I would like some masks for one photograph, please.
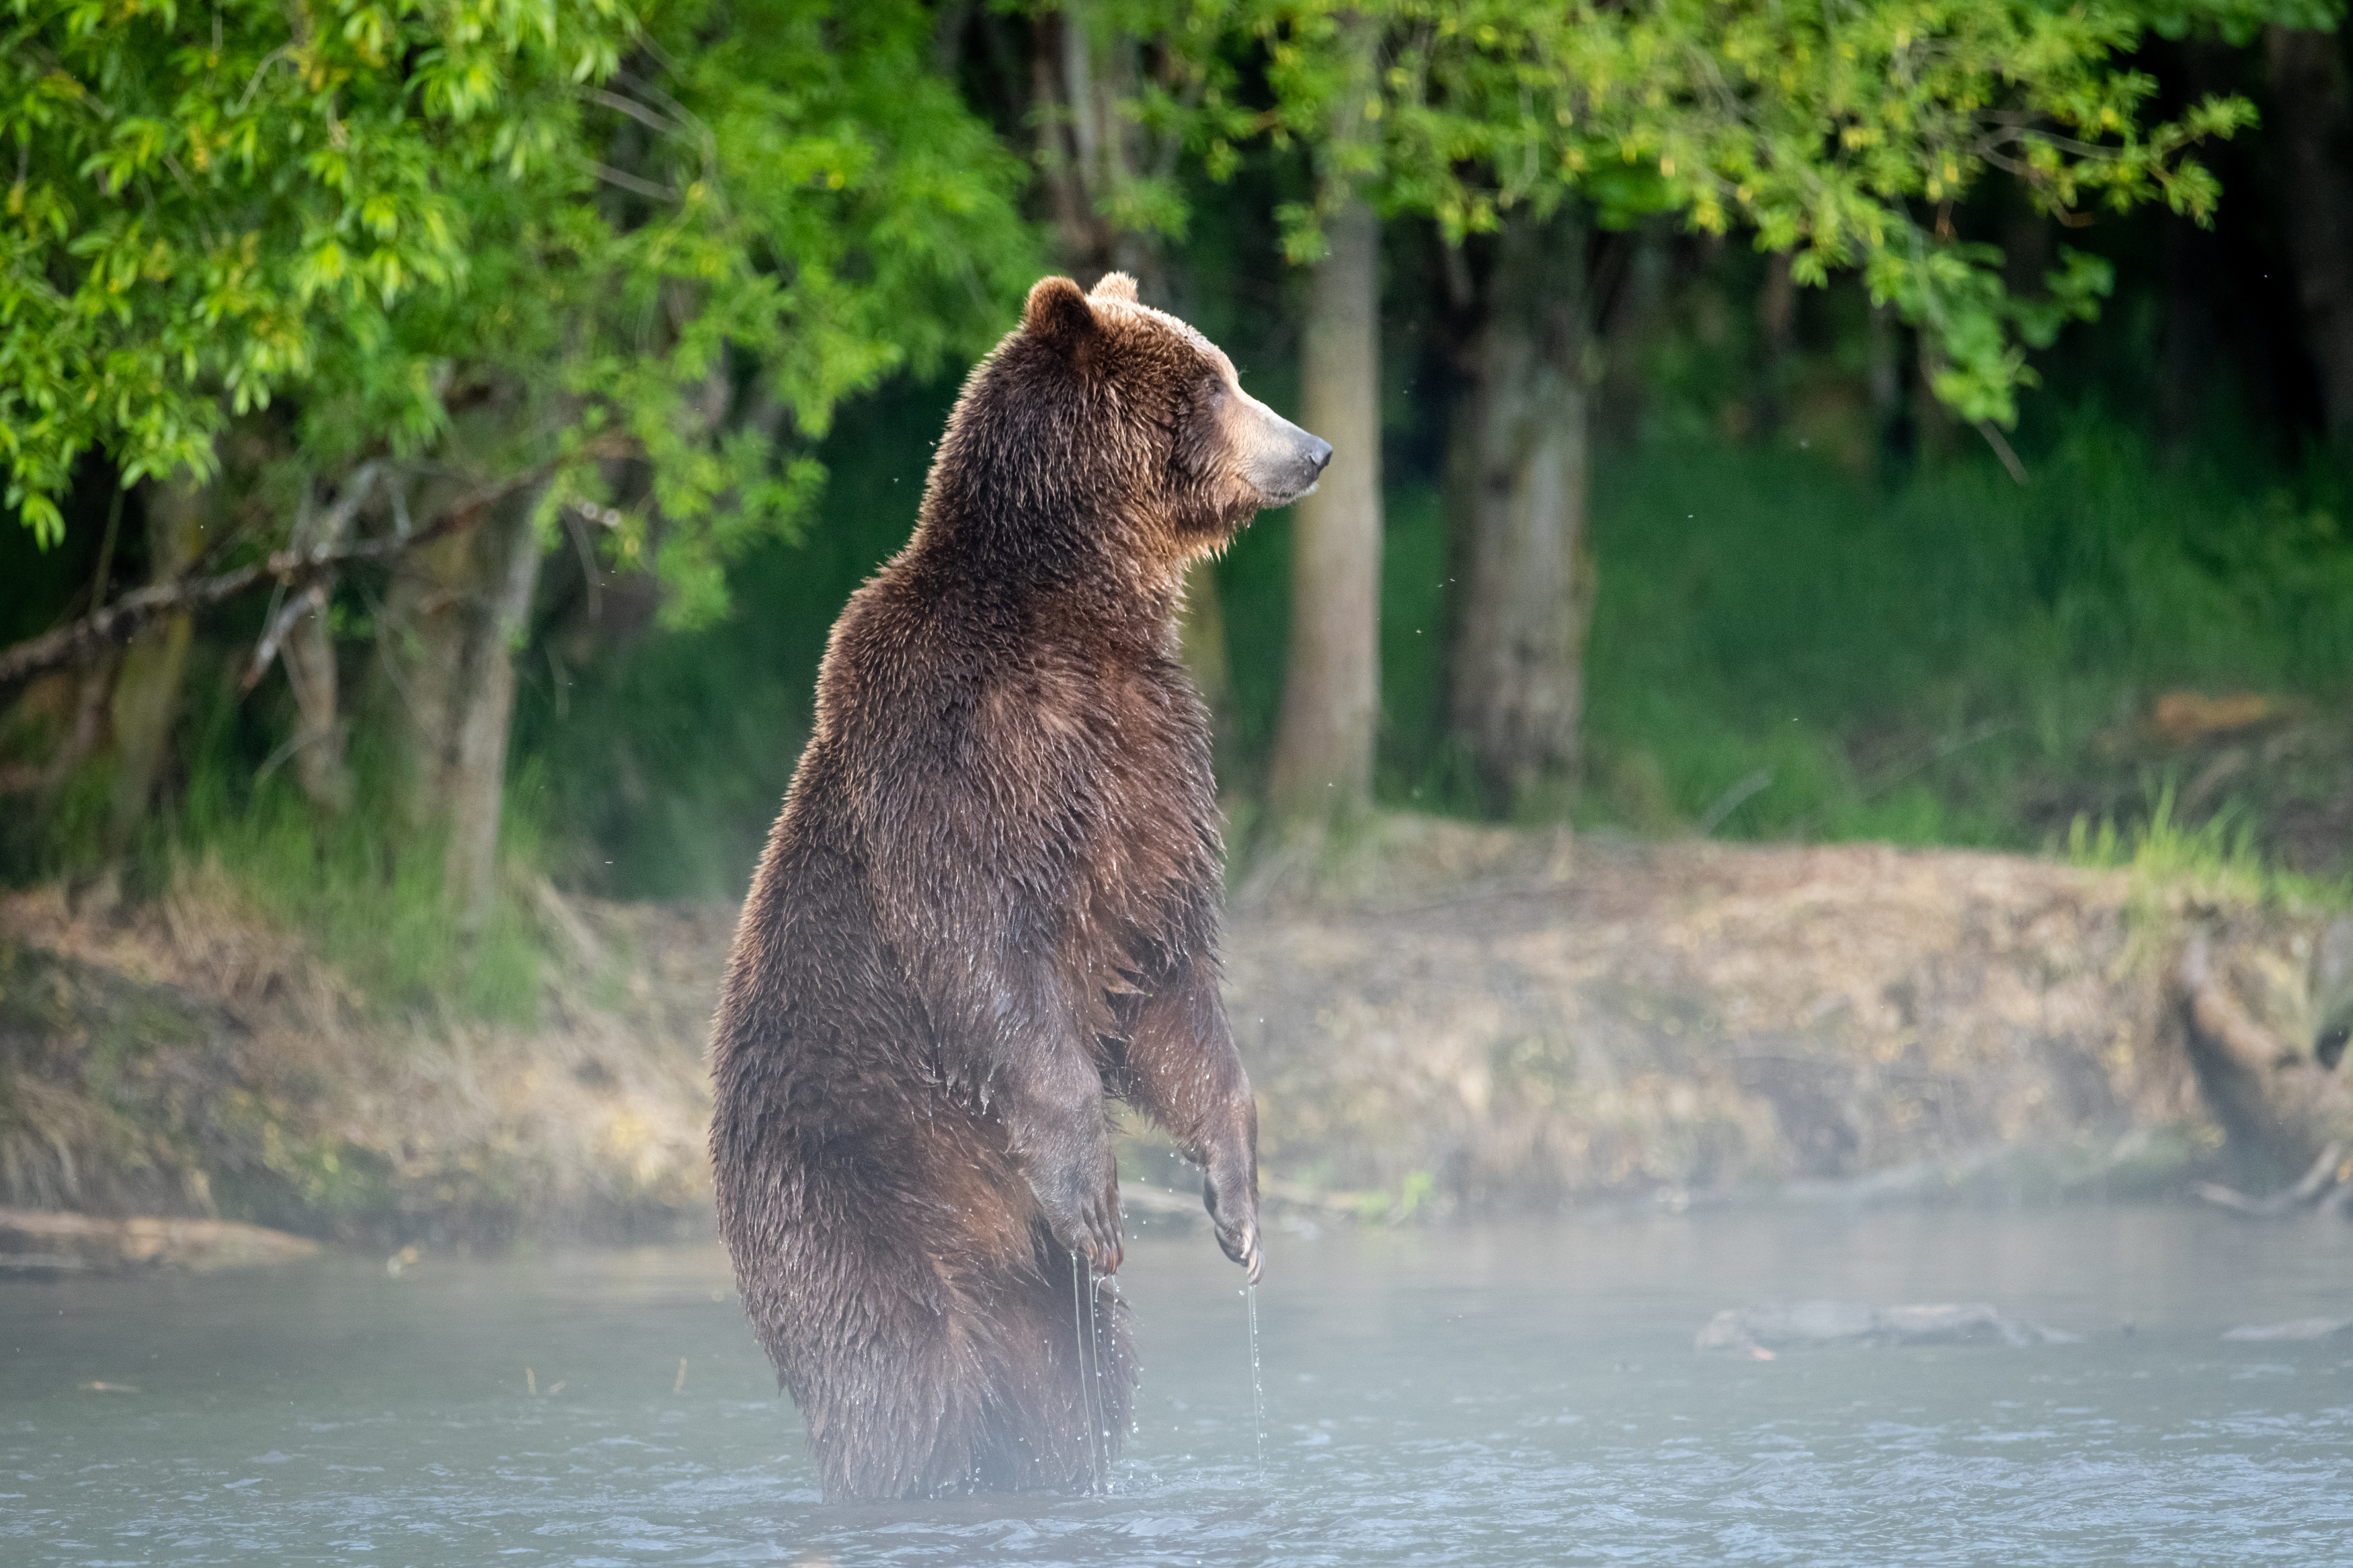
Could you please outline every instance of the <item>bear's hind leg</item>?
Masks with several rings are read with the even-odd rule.
[[[959,1281],[971,1276],[908,1238],[921,1232],[929,1204],[849,1173],[823,1173],[799,1185],[787,1224],[758,1246],[738,1248],[761,1262],[738,1271],[751,1323],[801,1413],[828,1501],[914,1499],[971,1490],[978,1482],[993,1361],[986,1317]]]
[[[1106,1486],[1130,1422],[1137,1370],[1126,1309],[1111,1277],[1100,1275],[1056,1242],[1041,1222],[1035,1231],[1035,1266],[1010,1281],[994,1308],[987,1401],[979,1448],[979,1485],[996,1490],[1097,1490]]]

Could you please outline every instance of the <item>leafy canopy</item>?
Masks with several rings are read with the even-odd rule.
[[[10,505],[47,541],[63,528],[58,501],[81,453],[104,450],[124,477],[217,471],[215,441],[233,416],[290,397],[303,464],[321,468],[388,452],[474,479],[544,475],[546,505],[581,504],[609,522],[617,555],[654,558],[672,589],[665,614],[690,622],[724,608],[723,563],[754,535],[796,530],[821,474],[804,450],[844,397],[895,368],[986,342],[1032,275],[1039,247],[1014,205],[1025,171],[930,66],[931,20],[916,0],[225,0],[204,11],[163,0],[7,0],[0,42],[0,145],[18,169],[0,216],[0,448]]]
[[[1320,221],[1346,193],[1359,190],[1385,212],[1430,216],[1456,242],[1524,204],[1543,211],[1572,195],[1592,204],[1606,224],[1670,210],[1706,233],[1746,226],[1762,247],[1788,252],[1799,281],[1820,284],[1833,268],[1860,268],[1873,294],[1925,331],[1943,363],[1936,390],[1968,419],[2011,423],[2017,388],[2033,382],[2024,349],[2046,343],[2067,317],[2091,314],[2111,283],[2105,264],[2064,248],[2043,299],[2016,300],[2002,287],[1997,251],[1957,239],[1949,214],[1990,173],[2015,176],[2039,206],[2072,225],[2153,198],[2205,222],[2217,202],[2217,184],[2189,149],[2253,122],[2244,100],[2209,97],[2162,123],[2144,124],[2154,79],[2120,63],[2151,24],[2244,31],[2279,7],[2263,0],[2167,0],[2165,14],[2114,0],[1658,0],[1634,6],[1586,0],[1181,0],[1136,9],[1168,42],[1169,67],[1135,112],[1186,121],[1214,176],[1225,174],[1251,139],[1304,142],[1321,153],[1318,198],[1283,211],[1287,251],[1298,262],[1321,253]],[[1267,97],[1253,102],[1240,60],[1253,50],[1263,59]],[[2284,0],[2302,20],[2325,0]]]

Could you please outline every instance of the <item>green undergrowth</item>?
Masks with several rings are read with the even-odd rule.
[[[1593,531],[1600,578],[1588,668],[1586,819],[1647,832],[2056,850],[2074,819],[2147,822],[2168,802],[2162,843],[2209,819],[2256,858],[2330,872],[2342,864],[2351,742],[2343,715],[2353,684],[2353,547],[2323,485],[2255,487],[2219,467],[2162,470],[2133,439],[2086,426],[2037,461],[2022,488],[1989,462],[1956,464],[1883,491],[1803,454],[1717,449],[1655,450],[1604,466],[1596,487]],[[2167,734],[2150,717],[2165,694],[2253,697],[2251,722]]]
[[[265,791],[240,810],[216,802],[199,779],[185,805],[182,836],[173,849],[176,871],[202,866],[222,874],[271,920],[301,934],[312,952],[334,965],[371,1005],[429,1014],[449,1007],[465,1016],[524,1025],[536,1020],[545,953],[537,927],[513,889],[503,889],[478,930],[468,931],[444,892],[438,844],[428,838],[396,841],[380,829],[381,819],[359,811],[322,822],[293,791]]]
[[[143,853],[175,878],[201,868],[221,875],[269,920],[301,935],[312,953],[333,965],[369,1006],[431,1016],[443,1012],[525,1025],[536,1019],[546,951],[521,883],[546,853],[537,809],[539,768],[526,765],[510,782],[501,833],[501,856],[508,871],[485,919],[473,930],[459,919],[443,884],[443,843],[433,834],[397,829],[383,768],[363,749],[353,757],[354,801],[341,814],[322,814],[303,796],[284,768],[259,776],[232,742],[233,713],[218,707],[200,715],[190,778],[173,808],[158,816]]]
[[[2070,825],[2065,851],[2070,863],[2094,868],[2128,870],[2135,884],[2134,904],[2152,910],[2160,905],[2186,903],[2207,906],[2258,904],[2295,910],[2353,909],[2353,872],[2329,879],[2283,868],[2262,852],[2253,823],[2242,811],[2229,806],[2192,827],[2176,821],[2174,792],[2169,786],[2160,792],[2145,817],[2120,827],[2114,818],[2104,817],[2095,825],[2081,815]]]
[[[2085,419],[2035,455],[2025,487],[1978,455],[1880,484],[1799,449],[1665,442],[1599,458],[1589,528],[1599,582],[1586,669],[1586,778],[1572,819],[1643,836],[1768,840],[1862,840],[2061,854],[2078,818],[2131,837],[2167,812],[2154,844],[2220,833],[2260,864],[2322,884],[2344,872],[2353,805],[2353,542],[2326,475],[2242,474],[2216,462],[2164,468],[2127,432]],[[1381,805],[1466,818],[1482,814],[1468,759],[1444,731],[1443,655],[1452,605],[1441,500],[1434,487],[1391,489],[1383,573]],[[1289,548],[1286,519],[1261,519],[1220,568],[1238,709],[1224,773],[1250,788],[1280,711]],[[2168,733],[2151,716],[2167,695],[2241,705],[2252,721]]]

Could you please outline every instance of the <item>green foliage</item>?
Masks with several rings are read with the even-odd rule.
[[[1494,227],[1508,208],[1582,198],[1611,226],[1667,210],[1708,234],[1746,226],[1761,247],[1791,253],[1794,279],[1819,286],[1837,268],[1860,268],[1873,294],[1930,336],[1938,395],[1971,420],[2013,423],[2016,388],[2032,383],[2023,348],[2046,342],[2061,320],[2092,312],[2108,282],[2097,262],[2069,255],[2048,280],[2051,299],[2030,305],[2009,298],[1995,253],[1956,238],[1949,212],[1992,172],[2022,181],[2039,208],[2071,217],[2085,205],[2121,211],[2153,198],[2206,222],[2219,188],[2189,148],[2252,125],[2253,109],[2238,97],[2207,97],[2158,124],[2142,123],[2154,79],[2123,66],[2151,21],[2145,10],[2112,0],[2059,7],[2024,0],[1684,0],[1628,7],[1573,0],[1391,0],[1378,6],[1332,0],[1201,0],[1176,21],[1155,5],[1137,8],[1138,26],[1166,26],[1172,82],[1137,111],[1165,118],[1191,104],[1195,137],[1213,174],[1231,172],[1238,146],[1260,135],[1318,149],[1320,195],[1284,208],[1286,253],[1299,262],[1321,253],[1320,222],[1340,191],[1360,187],[1387,212],[1433,216],[1451,240]],[[1251,104],[1231,45],[1241,39],[1262,49],[1271,107]],[[2241,0],[2168,11],[2168,26],[2248,13]]]
[[[2216,466],[2161,473],[2136,440],[2089,423],[2034,463],[2035,483],[2022,491],[1984,460],[1924,474],[1885,495],[1806,455],[1661,447],[1604,464],[1598,479],[1593,527],[1601,572],[1588,665],[1588,818],[1653,832],[1688,830],[1723,806],[1712,830],[1737,837],[1867,838],[2035,849],[2062,836],[2075,811],[2130,817],[2186,753],[2144,739],[2150,704],[2167,689],[2255,690],[2326,710],[2353,687],[2353,561],[2333,516],[2295,493]],[[2238,775],[2240,788],[2289,789],[2283,762]],[[1735,789],[1761,773],[1770,783],[1738,799]]]
[[[1036,241],[1013,205],[1023,168],[929,67],[930,18],[915,1],[747,0],[722,11],[696,0],[625,9],[614,0],[409,0],[395,6],[238,3],[199,13],[160,0],[115,6],[14,0],[0,89],[0,142],[16,147],[21,169],[0,232],[0,416],[12,504],[47,540],[62,527],[56,501],[80,451],[103,447],[124,476],[217,468],[212,443],[229,415],[299,391],[301,465],[325,473],[370,452],[423,456],[464,483],[544,476],[543,519],[573,505],[606,522],[614,558],[659,568],[673,623],[706,621],[725,609],[724,567],[754,539],[795,535],[824,475],[801,445],[823,433],[839,399],[904,364],[925,369],[991,338],[1035,268]],[[623,492],[608,465],[634,458]]]
[[[127,482],[186,467],[207,478],[217,467],[211,446],[227,414],[263,405],[337,351],[363,359],[385,351],[395,313],[421,292],[447,299],[469,280],[476,197],[484,186],[531,180],[563,163],[576,118],[572,87],[611,75],[635,28],[610,0],[577,6],[543,0],[412,0],[398,5],[282,6],[274,0],[226,0],[201,12],[171,0],[11,0],[0,35],[0,139],[17,164],[0,221],[0,452],[9,464],[5,500],[46,540],[63,527],[57,501],[81,451],[110,450]],[[431,426],[427,390],[396,370],[410,390],[407,429]]]
[[[902,368],[934,375],[950,355],[974,356],[996,340],[1042,264],[1037,238],[1014,206],[1026,170],[930,66],[931,16],[914,1],[761,0],[725,7],[681,3],[649,13],[645,77],[626,69],[594,100],[610,141],[642,140],[624,195],[643,197],[642,216],[615,223],[609,196],[596,203],[602,264],[581,271],[562,328],[518,342],[507,370],[520,379],[553,357],[564,395],[585,408],[576,429],[584,449],[608,429],[651,465],[651,489],[615,523],[614,550],[628,561],[650,545],[669,593],[662,612],[669,625],[703,625],[726,610],[725,566],[759,537],[797,538],[825,473],[805,447],[826,434],[839,402]],[[611,500],[595,471],[573,466],[549,500]]]

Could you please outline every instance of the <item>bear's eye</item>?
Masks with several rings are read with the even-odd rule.
[[[1221,379],[1212,375],[1198,384],[1194,395],[1181,406],[1172,455],[1180,469],[1190,472],[1205,470],[1212,462],[1229,393]]]

